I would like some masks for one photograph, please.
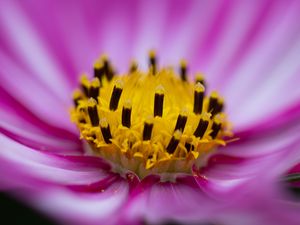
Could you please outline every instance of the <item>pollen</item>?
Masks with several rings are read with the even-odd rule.
[[[191,174],[193,165],[199,168],[204,166],[210,156],[218,151],[218,147],[226,145],[226,140],[232,135],[231,126],[224,111],[224,99],[215,91],[207,93],[205,80],[203,74],[197,73],[193,82],[189,80],[191,76],[188,72],[188,64],[184,59],[179,63],[178,72],[171,68],[159,68],[155,51],[150,51],[149,56],[149,69],[145,71],[140,70],[136,61],[132,61],[126,74],[116,74],[112,64],[107,56],[103,56],[95,62],[93,79],[85,75],[81,75],[79,88],[73,94],[74,105],[71,110],[71,119],[77,126],[80,132],[80,138],[86,142],[90,152],[108,161],[116,172],[130,171],[136,173],[141,179],[151,174],[163,175],[167,174],[171,176],[184,173]]]

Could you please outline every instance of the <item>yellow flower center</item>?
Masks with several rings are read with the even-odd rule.
[[[137,63],[132,63],[127,74],[117,76],[108,58],[104,56],[94,64],[94,78],[90,81],[85,74],[81,78],[80,89],[76,90],[73,97],[75,106],[71,111],[71,118],[80,130],[81,138],[85,140],[93,153],[109,161],[116,172],[127,171],[132,171],[142,178],[150,174],[171,175],[182,173],[191,173],[192,166],[203,167],[211,154],[215,153],[217,146],[226,144],[224,137],[231,135],[230,126],[223,111],[224,102],[217,92],[213,92],[206,96],[203,76],[196,76],[195,82],[189,82],[187,74],[187,65],[185,61],[181,62],[179,75],[171,68],[158,69],[155,53],[151,51],[149,59],[149,70],[145,72],[138,70]]]

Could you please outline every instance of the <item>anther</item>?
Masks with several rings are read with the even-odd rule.
[[[93,98],[94,99],[98,102],[99,91],[100,87],[100,83],[99,78],[95,77],[92,81],[90,85],[89,92],[89,97]]]
[[[120,80],[118,80],[115,85],[113,89],[113,90],[110,101],[110,107],[109,105],[110,110],[114,111],[118,108],[118,104],[123,90],[123,82]]]
[[[188,152],[192,150],[194,150],[194,146],[192,144],[192,139],[187,139],[185,145],[185,147],[187,151]]]
[[[179,130],[182,132],[183,132],[187,121],[187,112],[188,111],[184,110],[178,115],[176,125],[174,131]]]
[[[183,81],[187,81],[187,64],[185,60],[181,60],[180,65],[180,72],[181,80]]]
[[[108,123],[106,118],[102,118],[100,121],[100,127],[104,141],[108,144],[111,143],[112,136],[111,134],[110,127]]]
[[[150,69],[152,69],[153,76],[155,73],[156,75],[157,67],[157,63],[156,54],[154,50],[153,50],[149,52],[149,65]]]
[[[131,124],[131,115],[132,107],[131,102],[130,100],[126,100],[122,110],[122,125],[126,127],[130,128]]]
[[[208,111],[208,112],[212,114],[212,118],[213,117],[217,114],[218,100],[218,94],[216,92],[212,92],[209,98]]]
[[[195,77],[195,83],[201,83],[205,88],[206,86],[206,85],[204,77],[201,73],[197,73]]]
[[[151,139],[152,132],[153,128],[153,121],[151,119],[147,119],[144,123],[143,136],[143,140],[146,141]]]
[[[94,126],[94,127],[99,125],[99,118],[98,114],[97,105],[96,101],[92,98],[90,98],[88,104],[89,102],[88,109],[88,113],[92,126]]]
[[[129,73],[133,73],[137,71],[138,67],[138,66],[137,62],[133,60],[131,63],[129,70]]]
[[[86,118],[85,117],[86,113],[87,115],[87,109],[85,108],[79,108],[79,116],[80,120],[79,118],[79,123],[84,124],[88,123],[87,122]]]
[[[99,80],[101,84],[102,80],[102,79],[105,74],[102,62],[98,61],[94,64],[94,77],[97,77]]]
[[[207,114],[205,114],[203,118],[200,119],[197,127],[194,133],[195,136],[200,138],[201,139],[204,135],[206,131],[209,124],[209,115]]]
[[[214,121],[212,125],[212,133],[211,131],[210,136],[213,138],[211,139],[215,139],[217,136],[221,128],[221,126],[222,124],[218,122]]]
[[[159,85],[156,89],[155,93],[154,104],[154,117],[157,116],[162,117],[163,113],[163,109],[164,95],[164,89],[162,85]]]
[[[111,81],[113,77],[114,73],[107,56],[105,55],[102,56],[103,67],[104,73],[108,80],[109,81]]]
[[[198,83],[200,82],[196,83],[194,93],[194,110],[193,110],[195,114],[201,114],[203,109],[204,92],[205,90],[204,86],[200,83]]]
[[[83,118],[82,117],[79,121],[79,123],[84,124],[86,123],[86,120]]]
[[[80,81],[80,86],[85,96],[88,96],[89,88],[89,81],[86,75],[85,74],[81,76]]]
[[[75,107],[78,107],[79,103],[79,102],[82,98],[81,91],[79,90],[75,90],[73,94],[73,100]]]
[[[182,133],[181,131],[177,130],[176,130],[173,135],[166,149],[168,153],[173,154],[175,151],[179,143]]]
[[[224,108],[224,100],[223,99],[219,98],[217,103],[216,110],[215,108],[216,114],[217,114],[222,112]]]

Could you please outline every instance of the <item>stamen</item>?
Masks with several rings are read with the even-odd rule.
[[[194,146],[192,144],[192,139],[187,139],[185,145],[185,147],[187,151],[188,152],[192,150],[194,150]]]
[[[136,72],[138,68],[138,66],[137,62],[133,60],[131,63],[129,70],[129,72],[130,74]]]
[[[87,121],[83,118],[79,120],[79,123],[85,124],[86,122]]]
[[[94,99],[98,102],[99,91],[100,87],[100,83],[99,78],[95,77],[92,81],[90,86],[89,93],[89,97],[93,98]]]
[[[203,105],[204,93],[205,89],[203,85],[201,83],[197,82],[195,86],[194,95],[194,113],[198,115],[199,114],[201,114],[203,109]]]
[[[185,60],[181,60],[180,65],[180,72],[181,80],[183,81],[187,81],[187,62]]]
[[[164,89],[162,85],[159,85],[156,89],[155,93],[154,106],[154,117],[157,116],[162,117],[163,113],[163,109],[164,95]]]
[[[146,141],[151,139],[152,132],[153,128],[153,122],[152,120],[148,118],[144,123],[143,136],[143,140]]]
[[[174,131],[179,130],[182,132],[183,132],[187,121],[187,111],[185,108],[178,116],[176,124]]]
[[[131,117],[132,105],[130,100],[127,100],[124,105],[123,107],[122,114],[122,125],[126,127],[130,128],[131,124]]]
[[[88,104],[89,104],[88,107],[88,115],[89,115],[92,126],[94,126],[94,127],[99,125],[99,119],[97,107],[97,102],[92,98],[90,98]]]
[[[195,83],[199,83],[197,82],[201,83],[205,88],[206,86],[206,85],[204,77],[201,73],[197,73],[195,77]]]
[[[82,98],[81,91],[79,90],[75,90],[73,94],[73,101],[76,108],[78,107],[79,103],[79,102]]]
[[[213,117],[217,114],[217,110],[216,110],[218,106],[218,94],[216,92],[212,92],[209,98],[208,112],[212,114],[212,118]]]
[[[219,97],[218,102],[215,110],[216,112],[216,114],[221,113],[223,111],[224,107],[224,100],[220,98]]]
[[[157,65],[156,54],[154,50],[153,50],[149,52],[149,66],[151,70],[152,68],[152,72],[154,76],[155,75],[157,71]]]
[[[168,153],[173,154],[175,151],[179,143],[182,133],[181,131],[177,130],[176,130],[173,135],[166,149]]]
[[[118,108],[118,104],[123,90],[123,82],[120,80],[118,80],[115,85],[113,89],[113,90],[110,101],[110,110],[114,111]]]
[[[200,138],[201,139],[202,139],[206,131],[209,124],[209,115],[207,114],[205,114],[200,120],[196,129],[194,133],[195,136]]]
[[[110,127],[108,123],[106,118],[102,118],[100,121],[100,127],[104,141],[108,144],[111,143],[112,136],[111,134]]]
[[[110,81],[111,81],[114,75],[113,70],[111,66],[107,56],[105,55],[102,56],[103,68],[104,72],[109,82]]]
[[[103,78],[105,74],[102,62],[98,61],[94,64],[94,77],[97,77],[99,80],[102,85],[102,78]]]
[[[89,81],[86,75],[85,74],[81,76],[80,85],[81,88],[85,96],[88,96],[89,88]]]
[[[87,112],[86,108],[80,108],[79,111],[79,116],[78,120],[79,118],[79,123],[84,124],[88,123],[87,122],[85,118],[85,116],[87,113]]]
[[[221,128],[221,126],[222,124],[218,122],[214,121],[212,125],[212,133],[211,131],[210,136],[213,138],[211,139],[215,139],[217,136]]]

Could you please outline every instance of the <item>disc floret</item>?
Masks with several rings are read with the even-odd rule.
[[[189,82],[187,74],[187,62],[182,60],[178,74],[172,69],[163,68],[159,70],[157,64],[157,58],[152,50],[149,57],[149,70],[145,72],[139,70],[136,61],[131,64],[128,74],[116,75],[110,62],[106,56],[98,60],[94,66],[94,79],[89,79],[83,74],[80,83],[80,89],[74,92],[74,106],[71,112],[71,117],[79,129],[82,139],[86,140],[93,153],[109,161],[117,171],[132,171],[142,178],[150,174],[167,174],[190,173],[193,165],[200,167],[205,165],[208,157],[216,151],[217,146],[226,144],[224,137],[230,135],[230,127],[223,109],[225,101],[214,91],[207,97],[203,75],[197,74],[195,82]]]

